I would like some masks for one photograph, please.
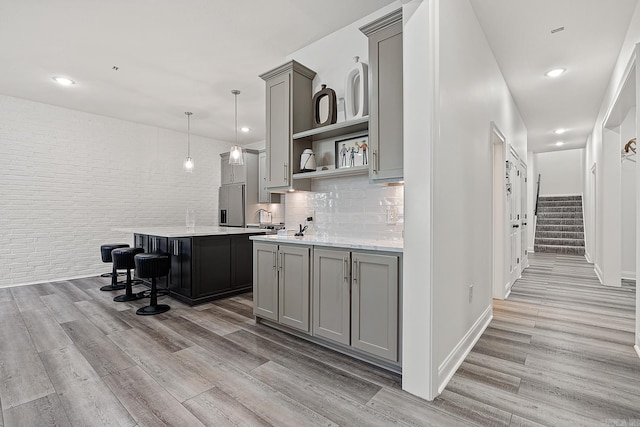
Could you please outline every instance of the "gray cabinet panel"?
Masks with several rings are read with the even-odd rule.
[[[352,257],[352,332],[351,343],[353,347],[392,361],[397,361],[398,357],[398,258],[392,256],[368,254],[353,252]]]
[[[254,242],[253,251],[253,286],[254,314],[263,318],[278,321],[278,291],[277,254],[278,246],[274,244],[267,244]]]
[[[314,249],[313,276],[313,334],[346,345],[350,345],[350,258],[350,251],[319,249]]]
[[[369,57],[371,73],[370,117],[369,134],[369,145],[372,158],[370,164],[370,176],[373,180],[384,181],[402,180],[403,176],[403,63],[402,40],[402,13],[394,12],[367,26],[361,30],[369,37]]]
[[[309,333],[309,313],[310,267],[310,249],[306,247],[281,245],[278,253],[279,275],[279,303],[278,307],[279,313],[279,322],[286,325]]]
[[[229,164],[229,153],[221,154],[221,185],[229,184],[233,184],[233,172],[232,165]]]
[[[267,138],[266,142],[267,162],[267,186],[270,188],[288,186],[290,181],[289,161],[290,147],[290,137],[291,133],[289,117],[289,101],[290,83],[291,73],[286,73],[267,82]]]

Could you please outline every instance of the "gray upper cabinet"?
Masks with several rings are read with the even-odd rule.
[[[351,258],[350,251],[314,248],[313,275],[313,334],[345,345],[350,345],[350,262]]]
[[[368,37],[369,57],[371,76],[369,131],[369,149],[371,154],[370,169],[370,179],[379,182],[389,182],[402,180],[403,176],[403,62],[402,39],[402,10],[399,9],[359,29]]]
[[[353,347],[374,355],[393,361],[398,361],[398,284],[399,280],[398,269],[398,258],[394,256],[352,252],[352,254],[351,343]]]
[[[221,153],[221,185],[230,184],[246,183],[246,163],[243,165],[229,165],[229,153]],[[248,155],[246,152],[244,156]]]
[[[292,174],[299,172],[299,160],[303,150],[311,147],[311,142],[304,141],[293,144],[292,135],[311,128],[312,120],[312,81],[316,73],[295,61],[291,61],[260,76],[266,83],[266,178],[267,188],[272,191],[286,191],[292,188],[303,190],[310,190],[310,180],[296,180],[294,185]]]
[[[266,152],[263,151],[259,153],[258,172],[258,203],[279,203],[281,202],[279,194],[274,194],[270,192],[267,186],[267,159]]]

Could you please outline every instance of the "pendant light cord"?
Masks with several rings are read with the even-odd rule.
[[[190,112],[185,112],[186,116],[187,114],[188,122],[188,156],[190,159],[190,116],[193,114]]]
[[[237,107],[237,97],[240,92],[236,90],[235,92],[234,90],[235,102],[235,145],[238,146],[238,142],[237,131],[238,127],[237,124],[238,120]]]

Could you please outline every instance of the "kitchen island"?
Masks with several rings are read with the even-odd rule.
[[[316,343],[397,372],[401,372],[401,325],[402,259],[403,242],[399,240],[382,240],[354,238],[314,236],[271,235],[267,236],[253,236],[253,295],[255,320]]]
[[[169,276],[157,280],[159,288],[168,288],[171,296],[190,305],[194,305],[252,290],[252,268],[253,258],[252,245],[249,237],[264,234],[262,230],[251,228],[221,227],[214,226],[189,229],[182,227],[144,227],[121,229],[116,230],[133,233],[134,239],[134,246],[142,248],[147,252],[165,252],[170,254],[171,268]]]

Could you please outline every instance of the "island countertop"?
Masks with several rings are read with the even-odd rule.
[[[265,233],[265,231],[257,228],[226,227],[214,226],[197,226],[193,229],[189,229],[185,226],[170,226],[166,227],[142,227],[120,228],[115,228],[114,231],[148,235],[171,238],[184,237],[214,236]]]
[[[263,236],[251,236],[250,240],[275,243],[295,244],[353,249],[403,253],[403,240],[382,240],[339,237],[330,237],[311,235],[307,235],[300,237],[289,235],[267,235]]]

